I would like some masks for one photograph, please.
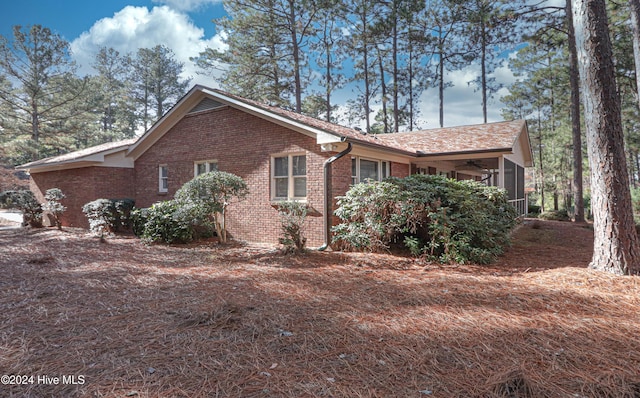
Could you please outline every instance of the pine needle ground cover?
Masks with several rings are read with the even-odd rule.
[[[20,385],[0,385],[0,396],[193,397],[631,397],[640,395],[640,295],[637,277],[616,277],[585,269],[591,256],[592,232],[585,226],[546,221],[527,223],[516,230],[514,244],[496,265],[484,266],[423,264],[418,260],[383,254],[313,252],[294,256],[261,246],[219,246],[214,242],[185,246],[144,245],[132,237],[110,238],[104,243],[81,230],[0,230],[0,374],[49,377]],[[59,377],[58,385],[46,381]]]

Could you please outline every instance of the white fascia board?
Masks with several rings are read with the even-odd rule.
[[[343,141],[342,137],[324,132],[318,132],[316,138],[317,144],[321,145],[324,144],[330,144],[343,142]]]

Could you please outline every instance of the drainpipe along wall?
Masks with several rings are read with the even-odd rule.
[[[352,144],[349,142],[346,149],[331,157],[324,162],[324,230],[324,244],[316,250],[323,251],[329,247],[331,240],[331,218],[333,214],[332,203],[333,205],[332,187],[331,180],[332,174],[331,172],[333,163],[344,156],[350,153],[352,149]]]

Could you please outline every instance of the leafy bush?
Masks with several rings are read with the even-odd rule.
[[[555,210],[551,211],[546,211],[538,215],[538,218],[545,220],[558,221],[571,221],[571,219],[568,214],[566,210]]]
[[[62,222],[61,217],[65,210],[66,212],[66,207],[61,204],[61,200],[67,196],[58,188],[51,188],[46,191],[44,197],[46,202],[41,205],[43,211],[49,212],[53,216],[56,227],[60,230],[62,229]]]
[[[187,182],[176,192],[175,199],[179,204],[179,208],[183,218],[191,218],[194,225],[210,218],[221,242],[227,242],[226,223],[226,210],[232,200],[237,199],[243,199],[248,193],[247,185],[240,177],[230,173],[218,171],[214,171],[202,174]]]
[[[0,193],[0,208],[17,209],[23,212],[23,226],[28,225],[32,227],[42,227],[42,207],[30,190],[13,190]]]
[[[381,182],[370,182],[353,185],[344,197],[338,198],[338,208],[334,213],[344,222],[334,227],[333,230],[340,246],[347,249],[379,251],[387,248],[391,240],[398,234],[414,224],[414,214],[402,209],[411,207],[410,197],[396,184],[386,181]],[[414,211],[419,206],[413,206]]]
[[[132,224],[131,213],[135,206],[135,200],[128,198],[124,198],[120,199],[109,199],[113,204],[115,211],[115,219],[113,225],[115,232],[119,232],[123,230],[128,230],[132,228]]]
[[[97,234],[102,235],[106,233],[112,233],[131,228],[132,223],[131,218],[131,212],[134,207],[135,202],[131,199],[107,199],[101,198],[85,204],[82,209],[83,213],[87,216],[89,223],[90,230]]]
[[[292,252],[299,253],[304,251],[307,238],[304,237],[302,229],[308,212],[307,204],[293,201],[286,201],[278,204],[278,210],[280,218],[283,237],[279,238],[279,243],[283,245],[286,252]]]
[[[414,175],[403,179],[391,178],[381,182],[370,182],[353,186],[344,197],[339,198],[339,207],[335,213],[343,222],[334,228],[335,236],[341,246],[348,249],[380,251],[387,249],[392,242],[402,242],[413,254],[444,262],[464,262],[487,263],[500,254],[509,241],[509,234],[515,223],[515,209],[508,203],[506,191],[471,181],[457,181],[438,176]]]
[[[192,241],[195,235],[192,220],[188,217],[184,217],[184,213],[180,211],[180,202],[173,200],[158,202],[146,209],[135,209],[132,213],[133,225],[134,233],[143,240],[149,242],[180,243],[186,243]]]

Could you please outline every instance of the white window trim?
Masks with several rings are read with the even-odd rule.
[[[194,164],[194,176],[195,178],[198,174],[197,173],[198,169],[198,165],[205,164],[206,166],[206,171],[204,172],[210,172],[210,164],[215,163],[217,166],[218,162],[218,161],[214,159],[215,160],[207,160],[195,161]]]
[[[271,197],[271,201],[276,202],[289,201],[306,202],[307,196],[303,197],[297,197],[293,196],[295,189],[293,171],[293,157],[298,156],[303,156],[307,157],[307,152],[286,152],[288,153],[283,153],[271,155],[270,183]],[[288,159],[288,177],[287,175],[288,183],[288,197],[275,197],[276,191],[275,160],[277,158],[281,158],[286,156]],[[308,178],[308,163],[307,166],[307,172],[304,177]],[[298,178],[303,176],[294,176]],[[307,180],[307,189],[308,187],[308,179]]]
[[[360,167],[360,161],[362,160],[369,161],[377,163],[378,173],[378,181],[382,181],[385,178],[390,177],[390,169],[391,161],[364,157],[358,156],[352,156],[352,162],[354,158],[356,161],[356,176],[352,175],[352,184],[355,177],[355,183],[362,183],[360,173],[361,168]],[[386,173],[386,177],[382,176]],[[384,169],[385,173],[382,173]]]
[[[158,166],[158,192],[162,193],[166,193],[168,192],[168,167],[166,164],[162,164]],[[164,169],[166,170],[166,174],[167,176],[165,177],[162,176],[162,170]],[[165,180],[165,178],[167,182],[166,184],[166,188],[164,187],[163,180]]]

